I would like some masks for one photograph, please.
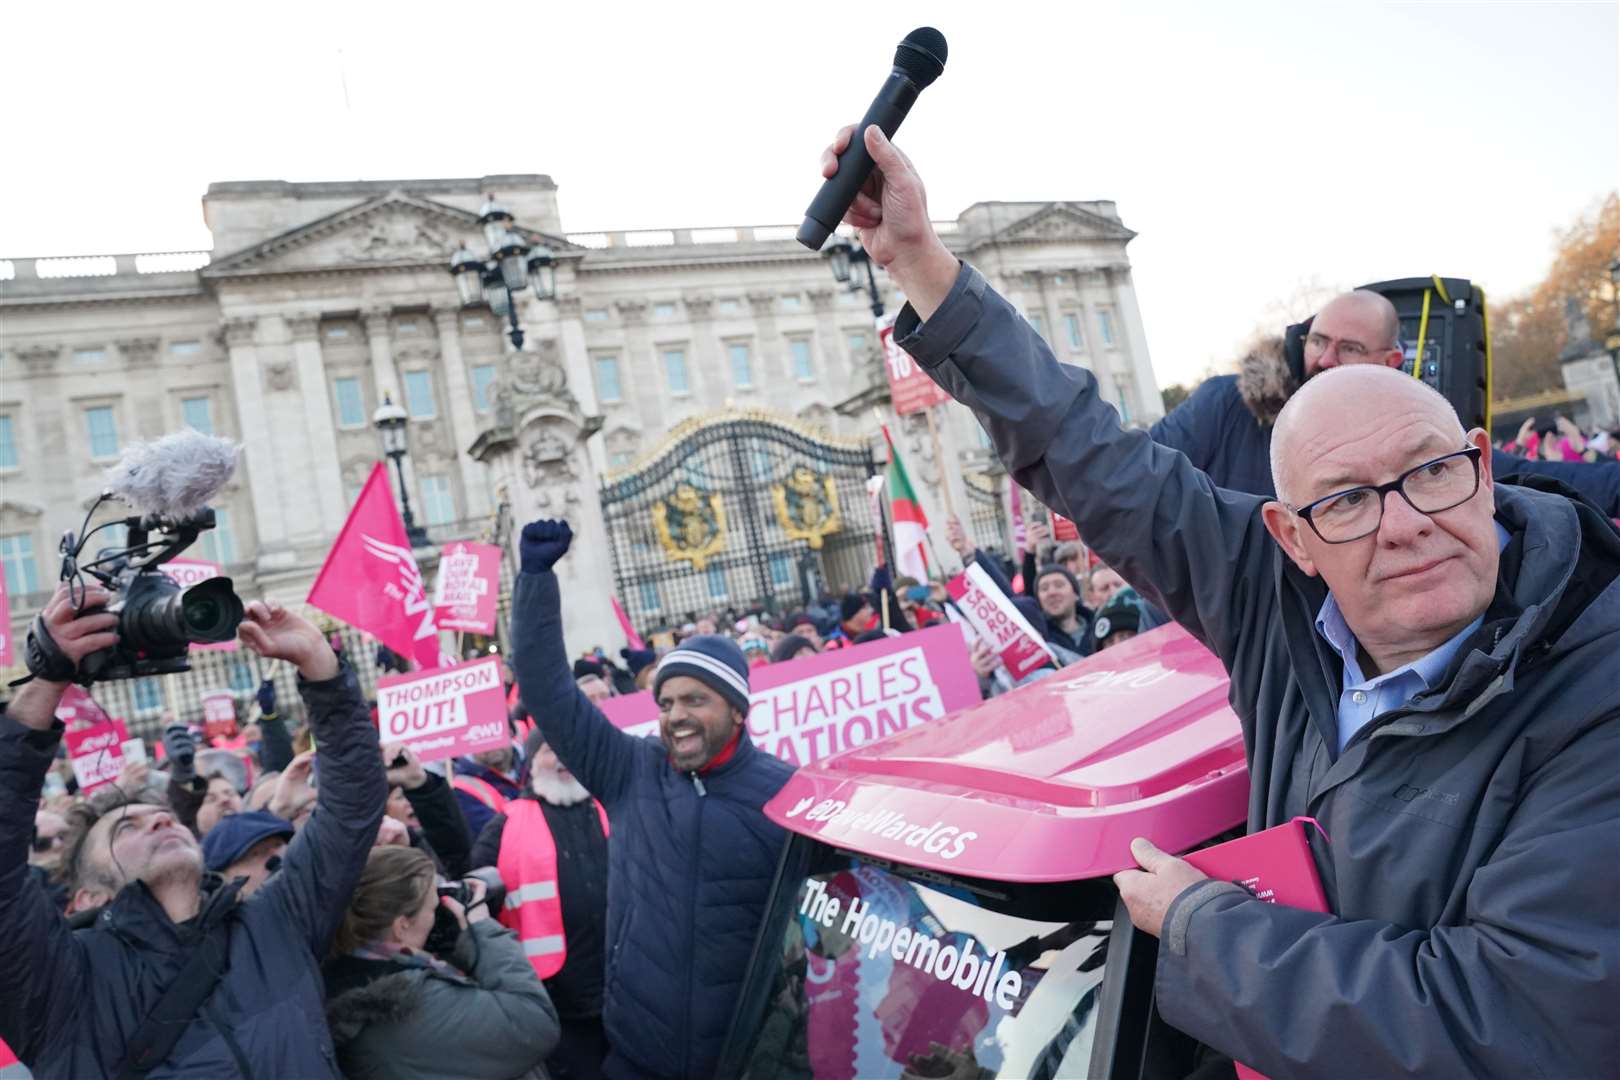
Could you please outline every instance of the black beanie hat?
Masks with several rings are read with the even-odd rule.
[[[630,674],[633,678],[641,671],[657,662],[657,654],[654,650],[625,648],[620,651],[620,655],[625,659]]]
[[[1093,633],[1096,641],[1100,644],[1110,635],[1121,630],[1139,631],[1140,627],[1140,608],[1134,597],[1116,595],[1096,616],[1093,626]]]
[[[1053,563],[1041,568],[1036,577],[1034,588],[1038,591],[1040,581],[1046,577],[1054,574],[1061,575],[1072,587],[1078,602],[1082,599],[1082,593],[1078,582],[1073,574],[1069,572],[1067,568],[1059,564]]]
[[[847,621],[855,616],[863,606],[870,606],[870,602],[862,593],[856,592],[845,595],[840,602],[840,615],[841,621]]]
[[[700,635],[686,639],[659,662],[652,689],[656,700],[663,682],[672,675],[688,676],[705,684],[746,716],[751,706],[749,687],[748,665],[740,647],[731,639],[722,635]]]

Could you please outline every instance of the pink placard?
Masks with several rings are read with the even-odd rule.
[[[1004,593],[977,564],[969,564],[963,573],[947,583],[947,590],[973,629],[1000,658],[1002,663],[1015,682],[1048,663],[1050,658],[1041,639]]]
[[[206,561],[177,558],[163,564],[159,568],[163,573],[185,589],[223,575],[223,568],[220,564]],[[190,648],[199,651],[237,651],[241,645],[238,640],[232,639],[224,642],[208,643],[193,643]]]
[[[404,742],[423,760],[439,760],[503,746],[509,739],[500,657],[489,657],[468,663],[379,679],[378,683],[377,714],[382,743]]]
[[[125,762],[122,746],[128,738],[123,721],[115,719],[86,725],[66,733],[65,742],[81,795],[87,795],[119,778]]]
[[[749,732],[757,746],[794,764],[807,763],[940,717],[981,700],[960,630],[950,626],[937,626],[896,637],[753,669],[750,675],[752,706],[748,720]],[[614,724],[638,736],[657,733],[657,709],[650,691],[610,699],[602,704],[602,711]]]
[[[76,684],[69,684],[65,689],[54,712],[55,717],[63,722],[68,733],[102,723],[112,722],[112,718],[85,690]]]
[[[434,597],[436,619],[439,629],[490,635],[495,633],[495,629],[501,550],[497,545],[459,541],[446,545],[441,554]]]
[[[202,701],[205,736],[211,741],[218,739],[234,737],[238,733],[236,703],[234,697],[229,691],[215,691],[204,696]]]

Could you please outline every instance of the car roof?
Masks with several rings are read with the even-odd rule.
[[[802,768],[764,809],[771,820],[791,831],[876,858],[958,875],[1014,882],[1070,881],[1107,875],[1135,864],[1128,849],[1132,837],[1145,836],[1167,851],[1182,852],[1245,822],[1249,782],[1239,721],[1227,702],[1228,678],[1218,659],[1181,627],[1170,625],[1133,638],[1017,690]]]

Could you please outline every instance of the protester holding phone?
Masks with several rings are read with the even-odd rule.
[[[472,878],[440,886],[431,858],[409,847],[379,847],[371,852],[334,944],[334,956],[326,965],[328,1020],[344,1074],[352,1080],[457,1077],[494,1080],[545,1076],[542,1063],[558,1042],[557,1012],[517,938],[489,914],[484,881]]]

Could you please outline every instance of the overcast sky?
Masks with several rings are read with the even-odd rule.
[[[1162,383],[1195,378],[1209,363],[1222,364],[1279,301],[1303,292],[1431,271],[1473,278],[1501,297],[1537,281],[1550,262],[1553,232],[1614,187],[1620,174],[1615,3],[1035,3],[576,3],[400,3],[98,3],[9,5],[0,20],[0,62],[7,88],[0,181],[0,254],[30,256],[208,248],[199,199],[210,180],[385,179],[544,171],[556,179],[568,231],[797,222],[817,184],[816,156],[838,125],[857,119],[886,73],[895,42],[919,22],[938,26],[951,43],[947,72],[921,99],[897,138],[923,172],[934,217],[950,217],[977,200],[1112,199],[1138,238],[1129,246],[1153,361]]]

